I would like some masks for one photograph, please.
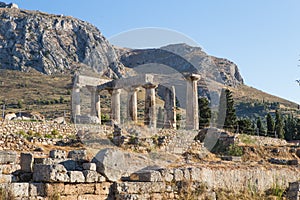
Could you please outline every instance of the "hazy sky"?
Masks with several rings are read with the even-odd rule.
[[[109,0],[90,0],[86,1],[80,0],[63,0],[59,1],[41,0],[10,0],[5,3],[15,2],[21,8],[32,10],[38,10],[50,13],[68,15],[87,21],[95,25],[108,39],[125,31],[139,28],[152,27],[177,31],[193,40],[205,50],[208,54],[229,59],[237,64],[246,84],[275,95],[300,103],[300,89],[295,80],[300,77],[299,57],[300,59],[300,0],[294,0],[214,0],[193,0],[187,1],[165,0],[153,0],[149,1],[135,0],[121,0],[117,1]],[[173,40],[161,37],[166,41],[182,42],[180,37]]]

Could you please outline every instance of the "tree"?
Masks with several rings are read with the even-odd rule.
[[[218,127],[233,131],[234,131],[236,124],[236,119],[237,121],[234,105],[234,101],[232,96],[232,92],[228,89],[222,89],[220,98],[219,109],[218,117],[217,124],[218,122]]]
[[[293,115],[288,115],[287,119],[285,120],[284,133],[285,131],[284,137],[287,141],[292,140],[296,138],[297,138],[297,122],[294,118]]]
[[[274,136],[274,132],[275,124],[273,119],[270,113],[268,113],[266,117],[267,127],[267,135],[270,136]]]
[[[254,131],[252,124],[253,124],[251,120],[248,118],[242,118],[244,119],[239,119],[237,122],[239,129],[239,133],[252,134]]]
[[[265,135],[265,129],[261,120],[261,117],[258,117],[256,125],[257,125],[257,130],[258,128],[259,135]]]
[[[210,120],[212,115],[211,110],[209,106],[209,102],[207,98],[203,97],[198,99],[199,113],[199,127],[200,129],[206,127],[208,127],[210,123]]]
[[[275,115],[275,127],[276,135],[280,138],[284,138],[284,123],[282,119],[282,117],[278,110],[276,110]]]

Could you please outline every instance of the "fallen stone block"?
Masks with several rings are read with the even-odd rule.
[[[13,151],[0,151],[0,164],[5,164],[16,163],[17,157],[17,153]]]
[[[96,164],[94,163],[83,163],[83,165],[82,166],[84,170],[96,171]]]
[[[130,179],[131,181],[148,182],[158,182],[162,181],[162,179],[161,175],[159,171],[151,170],[141,170],[139,171],[134,173],[130,175]]]
[[[173,170],[169,169],[162,168],[162,169],[157,170],[161,173],[162,177],[162,179],[167,182],[172,182],[174,177],[173,172]]]
[[[38,182],[69,182],[69,175],[68,177],[67,172],[66,168],[62,165],[58,164],[50,165],[44,165],[38,164],[34,166],[33,181]]]
[[[65,159],[66,157],[66,151],[62,150],[52,150],[49,152],[49,156],[50,158],[59,159]]]
[[[33,155],[30,153],[21,153],[20,158],[20,160],[21,170],[25,172],[32,172],[33,168],[33,164],[34,160]]]
[[[85,182],[85,178],[83,174],[83,172],[79,171],[68,171],[68,175],[71,183],[81,183]]]
[[[87,155],[86,150],[73,150],[68,153],[68,158],[72,159],[73,160],[79,161],[82,160],[86,160]]]
[[[242,158],[239,156],[223,156],[222,155],[221,160],[227,161],[240,162],[242,161]]]
[[[126,173],[127,167],[127,163],[125,159],[124,154],[122,151],[115,149],[107,148],[98,152],[96,156],[94,157],[92,162],[96,163],[97,172],[101,173],[103,175],[110,181],[116,181],[120,180],[123,174]]]
[[[183,171],[180,169],[174,169],[174,181],[178,182],[176,181],[182,181],[184,177]]]

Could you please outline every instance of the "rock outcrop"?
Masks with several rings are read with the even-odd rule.
[[[71,17],[60,15],[53,15],[44,13],[37,11],[29,11],[16,8],[10,8],[5,4],[0,4],[0,69],[8,69],[24,71],[28,71],[34,69],[45,74],[51,74],[68,73],[79,68],[84,71],[95,71],[101,75],[105,75],[111,78],[117,78],[122,76],[123,65],[119,63],[114,49],[96,27],[88,23]]]

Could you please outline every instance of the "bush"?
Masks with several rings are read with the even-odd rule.
[[[244,154],[243,149],[243,148],[237,145],[233,144],[232,143],[229,147],[228,151],[228,155],[233,156],[242,156]]]

